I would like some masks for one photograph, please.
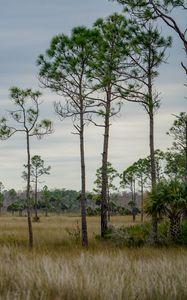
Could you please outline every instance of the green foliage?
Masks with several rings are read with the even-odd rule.
[[[170,230],[170,226],[169,221],[166,221],[159,224],[159,239],[161,244],[162,242],[162,245],[170,245],[174,243],[171,241],[169,232]],[[180,233],[177,238],[175,242],[176,244],[183,245],[187,245],[187,220],[185,219],[183,219],[181,223]]]
[[[119,174],[115,168],[114,168],[110,162],[107,162],[107,172],[108,184],[108,188],[109,192],[118,190],[114,184],[114,180],[118,178],[119,178]],[[102,182],[102,167],[100,167],[100,168],[96,170],[96,181],[95,179],[94,183],[96,187],[92,190],[94,190],[94,192],[99,193],[101,192]]]
[[[185,218],[181,224],[181,229],[179,237],[177,239],[177,243],[183,245],[187,245],[187,221]]]
[[[136,24],[136,31],[131,38],[130,44],[131,50],[129,57],[131,60],[131,67],[126,70],[129,76],[129,80],[127,81],[125,86],[119,86],[119,91],[122,98],[128,101],[140,103],[144,108],[146,112],[150,115],[154,114],[159,109],[160,105],[160,100],[158,92],[154,89],[154,80],[158,75],[158,69],[161,63],[165,62],[165,53],[167,48],[171,46],[171,37],[164,38],[160,33],[156,26],[153,26],[150,22],[141,24],[141,26],[138,18],[134,18],[132,23]]]
[[[87,217],[88,216],[93,216],[100,215],[100,208],[99,207],[97,208],[93,208],[89,206],[86,208]]]
[[[164,155],[166,163],[164,171],[166,176],[168,176],[171,180],[172,178],[181,181],[185,181],[185,176],[186,172],[185,169],[185,165],[186,161],[184,152],[182,150],[181,152],[167,151]]]
[[[138,224],[131,226],[124,227],[124,226],[117,228],[110,226],[106,234],[106,239],[108,239],[114,243],[116,245],[120,246],[137,247],[145,245],[149,245],[152,244],[151,237],[151,224],[149,223],[146,223],[142,224]],[[158,228],[158,245],[161,246],[170,246],[174,244],[187,245],[187,222],[185,219],[181,224],[181,230],[179,235],[175,241],[172,240],[170,234],[170,225],[169,221],[165,220],[163,222],[159,223]]]
[[[16,193],[15,189],[10,189],[8,192],[8,194],[12,202],[16,200],[17,196],[17,191]]]
[[[68,235],[72,241],[77,242],[75,243],[80,243],[81,239],[81,232],[80,227],[78,221],[76,222],[76,226],[73,228],[66,227],[65,230]]]
[[[187,207],[187,184],[176,180],[169,181],[160,181],[153,189],[148,195],[147,200],[145,204],[145,210],[149,215],[153,215],[156,213],[157,215],[164,216],[168,217],[170,221],[170,237],[175,243],[179,236],[181,228],[180,224],[181,218],[183,214]]]
[[[79,201],[77,201],[77,198],[79,194],[78,192],[73,190],[60,189],[56,189],[51,191],[51,196],[53,200],[53,202],[52,200],[54,207],[56,204],[58,208],[58,204],[61,207],[65,207],[70,210],[79,209]]]
[[[173,143],[173,147],[172,149],[180,151],[185,151],[186,147],[186,139],[187,121],[187,113],[183,112],[181,112],[178,116],[174,116],[177,118],[174,121],[172,126],[167,133],[170,136],[174,139]]]
[[[48,175],[51,173],[49,172],[51,168],[50,166],[46,167],[44,165],[44,160],[41,159],[41,156],[37,155],[33,155],[35,156],[31,157],[31,161],[30,170],[31,180],[35,182],[35,183],[38,182],[38,178],[45,174]],[[26,181],[27,179],[27,173],[28,172],[24,171],[22,176]],[[23,166],[27,168],[27,165],[25,165]]]
[[[150,225],[148,224],[138,224],[136,225],[127,227],[123,227],[117,228],[111,227],[110,226],[108,231],[106,234],[106,238],[107,238],[113,241],[116,245],[133,247],[137,247],[145,245],[149,237],[150,233]]]
[[[17,128],[13,126],[8,126],[6,118],[2,118],[0,124],[0,139],[4,140],[7,139],[17,132],[27,132],[29,136],[36,136],[40,139],[43,135],[52,133],[53,129],[52,128],[52,122],[50,121],[43,120],[40,122],[38,122],[39,112],[39,98],[42,94],[38,91],[33,91],[29,89],[22,90],[17,87],[12,87],[10,90],[11,99],[14,105],[18,108],[9,112],[9,114],[14,121],[18,124]]]
[[[20,199],[18,199],[15,201],[7,207],[7,210],[10,211],[15,212],[19,211],[20,212],[27,208],[26,200]]]
[[[40,217],[35,215],[32,220],[34,221],[32,222],[40,222]]]
[[[116,211],[115,211],[117,215],[119,214],[120,215],[124,215],[122,216],[129,215],[133,212],[132,211],[125,207],[119,206],[117,206],[116,209]]]
[[[185,161],[186,163],[185,155],[183,151],[168,151],[164,152],[157,148],[154,153],[155,163],[156,175],[157,181],[166,180],[174,180],[185,181]],[[136,189],[141,189],[142,186],[146,188],[150,187],[151,167],[150,156],[140,159],[134,163],[125,170],[121,176],[122,180],[120,185],[125,188],[129,188],[132,181],[136,181]],[[132,187],[129,189],[132,190]]]
[[[98,86],[102,89],[107,88],[111,84],[117,83],[120,78],[120,74],[119,70],[121,70],[123,64],[130,50],[129,47],[129,41],[131,37],[133,26],[124,16],[116,13],[104,19],[99,19],[95,22],[94,27],[99,31],[98,50],[95,54],[93,73],[91,74],[98,82]]]
[[[121,177],[122,178],[121,185],[122,187],[127,188],[130,190],[131,195],[131,199],[128,204],[131,209],[131,212],[134,217],[135,217],[138,212],[138,210],[136,206],[136,198],[137,194],[136,189],[136,181],[139,175],[139,172],[141,168],[139,168],[141,163],[140,161],[136,163],[135,163],[127,168],[122,174]],[[140,179],[144,180],[143,179],[143,175],[140,176],[142,176]],[[143,186],[143,181],[142,184]]]
[[[150,215],[151,215],[155,212],[171,217],[176,214],[181,216],[183,212],[187,205],[187,186],[185,183],[177,181],[178,180],[172,180],[170,181],[160,181],[148,195],[147,201],[145,207],[146,212]]]
[[[5,140],[12,135],[13,129],[7,126],[7,119],[5,119],[4,117],[0,119],[0,138],[1,140]]]
[[[182,10],[187,8],[187,4],[186,0],[156,0],[158,1],[152,0],[117,0],[119,3],[124,5],[124,11],[129,13],[132,17],[138,18],[139,23],[143,25],[148,22],[158,20],[156,19],[161,18],[164,23],[175,31],[182,42],[185,50],[187,54],[187,47],[186,30],[187,28],[183,28],[178,21],[178,13],[180,12],[179,7]],[[182,67],[187,75],[187,66],[181,63]],[[172,12],[176,9],[177,15],[176,13],[177,18],[175,17],[175,13]]]
[[[150,156],[148,156],[144,158],[141,158],[126,169],[125,169],[121,175],[121,186],[125,188],[129,188],[131,192],[136,190],[136,185],[140,189],[143,187],[149,187],[150,185],[151,171],[151,161]],[[157,148],[154,152],[156,175],[158,181],[161,180],[164,176],[164,166],[165,153],[162,151],[158,149]]]
[[[51,194],[47,186],[45,185],[42,190],[42,194],[43,198],[44,198],[47,199],[45,198],[49,199]]]
[[[71,190],[61,189],[49,190],[47,186],[44,186],[41,193],[41,199],[39,202],[40,207],[38,208],[46,209],[50,211],[56,212],[60,212],[65,210],[74,211],[78,211],[80,208],[80,204],[77,198],[79,194],[77,191]]]
[[[169,20],[170,17],[171,19],[171,13],[173,9],[179,7],[183,8],[186,4],[186,0],[160,0],[156,1],[152,0],[117,0],[119,3],[124,5],[124,8],[125,12],[130,12],[132,15],[132,13],[136,16],[143,20],[147,20],[147,21],[151,19],[153,20],[156,18],[160,17],[164,19],[165,20]],[[170,20],[169,24],[172,24],[172,21]]]
[[[98,31],[94,29],[89,29],[85,27],[76,27],[72,29],[70,36],[63,34],[56,36],[52,39],[49,49],[46,51],[45,55],[40,55],[37,61],[40,68],[39,74],[40,76],[40,80],[44,85],[44,86],[49,88],[53,91],[59,93],[65,97],[66,101],[65,105],[55,102],[55,110],[60,116],[63,119],[67,117],[73,118],[73,122],[80,119],[80,113],[86,114],[86,107],[93,107],[92,91],[91,93],[92,81],[90,76],[93,60],[93,54],[96,49],[96,44],[98,33]],[[77,131],[78,127],[76,127]]]

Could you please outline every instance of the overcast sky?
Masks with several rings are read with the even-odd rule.
[[[70,34],[72,27],[82,25],[91,26],[98,17],[105,17],[116,11],[121,12],[121,6],[116,3],[105,0],[34,0],[30,1],[24,0],[0,0],[0,108],[0,115],[6,115],[6,110],[11,109],[9,93],[9,88],[14,85],[23,88],[40,89],[43,94],[42,99],[41,116],[53,119],[55,130],[54,134],[39,141],[32,137],[31,146],[31,155],[41,155],[47,165],[51,165],[51,175],[45,176],[40,186],[47,185],[51,188],[63,188],[80,190],[80,175],[79,142],[78,136],[71,134],[73,128],[70,120],[60,121],[53,111],[53,101],[60,100],[60,97],[40,87],[37,77],[38,69],[36,62],[38,55],[45,52],[53,36],[62,33]],[[173,35],[173,46],[168,53],[168,63],[163,65],[160,69],[160,75],[156,83],[156,88],[161,95],[162,105],[156,117],[155,132],[155,147],[164,150],[171,145],[172,141],[165,133],[172,124],[174,118],[171,114],[177,114],[182,111],[186,111],[185,89],[184,84],[186,79],[180,63],[185,57],[181,41],[163,24],[161,33]],[[149,154],[148,125],[148,119],[146,113],[139,105],[128,103],[123,106],[120,117],[115,118],[111,127],[110,141],[109,160],[120,173],[136,160]],[[7,141],[0,141],[0,159],[1,171],[0,178],[6,189],[15,188],[16,190],[25,188],[25,184],[21,176],[23,169],[23,165],[26,161],[26,148],[24,137],[20,135],[15,135]],[[102,140],[102,130],[89,125],[86,129],[86,143],[85,147],[87,180],[87,190],[92,190],[96,170],[101,164]],[[185,14],[178,12],[176,16],[182,27],[187,25]]]

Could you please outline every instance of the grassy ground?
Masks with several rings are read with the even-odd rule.
[[[40,223],[33,223],[34,231],[34,242],[35,246],[32,252],[27,249],[27,223],[25,217],[0,216],[0,299],[15,299],[24,300],[29,299],[57,300],[61,299],[78,300],[86,299],[107,300],[127,300],[137,299],[142,300],[169,299],[173,300],[183,299],[187,299],[187,249],[183,248],[168,248],[156,249],[147,247],[134,249],[130,248],[118,248],[107,241],[101,241],[94,238],[99,232],[99,219],[96,217],[88,217],[88,224],[90,245],[88,250],[83,250],[78,240],[78,230],[80,226],[80,218],[76,216],[58,216],[42,217]],[[117,225],[128,224],[132,221],[130,217],[113,217],[111,223]]]

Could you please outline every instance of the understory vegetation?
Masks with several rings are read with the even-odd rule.
[[[80,219],[78,215],[41,217],[40,223],[33,223],[35,238],[35,247],[31,252],[27,246],[27,231],[25,227],[26,217],[14,217],[5,215],[0,218],[0,292],[0,299],[46,299],[82,299],[112,299],[187,299],[187,275],[186,271],[187,265],[187,251],[185,247],[169,245],[154,247],[148,245],[141,247],[126,247],[131,245],[129,236],[137,241],[146,239],[149,225],[139,223],[139,215],[133,228],[130,216],[117,216],[111,217],[111,228],[122,228],[117,231],[125,234],[117,240],[117,233],[114,239],[114,232],[110,239],[98,239],[99,229],[99,217],[88,217],[88,229],[90,242],[88,250],[81,247],[80,235]],[[164,236],[167,229],[166,223],[161,223],[159,231]],[[128,234],[128,243],[122,243]],[[137,246],[143,245],[137,242]]]

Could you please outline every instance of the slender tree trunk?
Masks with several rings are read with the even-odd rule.
[[[46,218],[48,215],[48,210],[46,206],[45,213]]]
[[[141,220],[142,224],[144,220],[144,188],[142,178],[141,179]]]
[[[152,189],[153,189],[156,183],[156,171],[154,150],[154,107],[153,100],[152,81],[152,75],[151,56],[151,44],[149,47],[148,70],[148,98],[149,104],[148,104],[149,124],[149,143],[150,151],[151,171],[151,179]],[[158,240],[158,229],[157,212],[154,212],[152,216],[152,226],[153,242],[156,244]]]
[[[154,120],[153,113],[151,110],[149,115],[150,119],[150,151],[151,169],[151,177],[152,189],[153,189],[156,183],[156,173],[155,164],[154,147]],[[158,239],[158,227],[157,212],[154,212],[152,216],[152,223],[153,241],[155,243],[157,243]]]
[[[109,187],[107,182],[107,200],[108,214],[108,222],[110,222],[111,213],[110,212],[110,200]]]
[[[187,184],[187,121],[185,121],[185,145],[184,149],[185,153],[185,169],[184,180]],[[183,215],[183,219],[185,219],[186,221],[187,217],[187,208],[185,208],[184,211]]]
[[[133,222],[137,221],[136,220],[136,187],[135,178],[133,181],[133,197],[134,209],[133,218]]]
[[[135,212],[133,212],[133,222],[135,222],[136,218]]]
[[[150,118],[150,151],[151,169],[151,177],[152,189],[153,189],[156,183],[156,175],[155,164],[154,147],[154,121],[153,112],[150,112],[149,116]],[[157,212],[154,212],[152,216],[152,223],[153,241],[155,243],[157,243],[158,239],[158,227]]]
[[[152,110],[149,115],[150,119],[150,152],[151,168],[151,175],[152,189],[155,186],[156,182],[156,172],[155,163],[154,146],[154,118]]]
[[[148,73],[148,87],[149,107],[149,141],[150,151],[151,171],[151,179],[152,189],[153,189],[156,183],[156,172],[155,159],[154,150],[155,152],[154,145],[154,110],[153,112],[154,106],[153,101],[152,82],[151,67],[150,63],[150,59],[149,58]],[[156,243],[157,243],[158,239],[158,229],[157,212],[154,212],[152,216],[152,222],[153,242]],[[150,48],[149,55],[150,57],[151,55],[151,50]]]
[[[107,173],[108,153],[109,135],[109,131],[110,107],[110,96],[108,92],[107,99],[105,116],[105,120],[104,139],[103,144],[102,163],[102,180],[101,199],[101,237],[104,237],[107,229],[108,228],[107,215],[108,208],[107,201],[107,192],[108,178]]]
[[[37,186],[37,182],[38,180],[36,176],[35,185],[35,221],[36,221],[40,220],[38,218],[37,203],[37,189],[38,191]]]
[[[84,145],[84,127],[83,112],[83,108],[82,108],[80,116],[80,147],[81,165],[81,206],[82,233],[82,246],[87,248],[88,244],[87,225],[86,214],[86,187],[85,168],[85,164]]]
[[[187,121],[185,121],[185,180],[187,183]]]
[[[31,169],[30,160],[30,149],[29,136],[29,132],[27,131],[26,130],[27,147],[27,166],[28,170],[27,183],[27,190],[26,194],[27,200],[27,214],[28,224],[29,242],[29,248],[32,249],[33,247],[33,232],[32,228],[31,213],[31,207],[30,190],[30,167]]]
[[[130,185],[131,195],[131,208],[132,216],[132,220],[134,223],[136,219],[135,204],[136,200],[135,187],[135,181],[132,177]]]

